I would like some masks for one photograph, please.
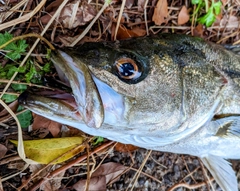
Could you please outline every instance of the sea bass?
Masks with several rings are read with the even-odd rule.
[[[100,136],[123,143],[136,145],[148,149],[199,156],[224,191],[238,191],[238,186],[234,171],[225,159],[240,159],[240,55],[228,50],[221,46],[207,42],[200,38],[173,34],[160,34],[155,36],[136,38],[122,41],[98,43],[87,43],[74,50],[58,50],[53,53],[51,59],[59,73],[60,78],[71,86],[75,107],[70,106],[67,102],[60,99],[24,92],[19,98],[19,102],[31,111],[55,121],[75,127],[91,135]]]

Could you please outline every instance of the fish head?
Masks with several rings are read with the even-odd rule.
[[[112,131],[126,132],[133,135],[146,136],[169,137],[169,142],[192,132],[196,130],[212,117],[219,103],[219,92],[221,91],[222,83],[221,75],[207,60],[206,55],[212,48],[207,48],[203,40],[184,36],[162,35],[161,37],[157,36],[139,38],[115,42],[93,43],[86,43],[78,48],[72,49],[58,50],[53,53],[51,59],[55,66],[61,79],[70,85],[76,104],[76,110],[82,118],[78,123],[83,123],[92,128],[109,129]],[[34,106],[28,108],[34,112]],[[180,132],[185,132],[181,136]]]
[[[76,50],[70,50],[58,51],[52,56],[52,60],[56,67],[59,67],[59,62],[63,63],[59,58],[72,67],[70,70],[62,69],[62,71],[67,70],[63,73],[72,73],[72,76],[76,75],[80,76],[81,71],[75,72],[80,68],[79,65],[87,67],[86,73],[90,73],[91,77],[90,81],[93,80],[95,85],[90,91],[94,89],[99,93],[100,97],[99,99],[103,106],[105,115],[103,122],[109,124],[114,125],[119,124],[120,126],[137,127],[142,126],[147,123],[149,127],[153,127],[157,124],[161,123],[175,112],[179,112],[181,101],[181,85],[179,79],[177,79],[178,66],[173,61],[169,54],[166,50],[169,45],[160,44],[152,39],[152,42],[149,42],[149,38],[144,38],[129,42],[128,40],[114,43],[86,43]],[[69,82],[73,90],[75,99],[84,91],[83,88],[78,92],[74,92],[77,88],[86,86],[75,81],[85,81],[82,79],[74,78],[73,83]],[[85,101],[80,100],[79,106]],[[142,127],[146,130],[148,127]],[[78,87],[74,86],[78,83]],[[83,97],[87,97],[84,93]],[[172,123],[176,123],[175,119]],[[70,75],[67,76],[68,80]]]

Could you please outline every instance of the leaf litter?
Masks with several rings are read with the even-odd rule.
[[[192,16],[197,7],[192,5],[190,1],[142,0],[126,0],[124,8],[121,1],[116,0],[106,4],[102,1],[78,1],[56,0],[51,2],[42,1],[38,4],[30,1],[10,1],[10,10],[6,9],[0,16],[1,22],[0,28],[3,35],[8,30],[14,35],[33,32],[43,35],[56,46],[61,47],[87,42],[113,40],[115,35],[118,40],[140,36],[150,33],[165,32],[171,32],[189,34],[215,42],[227,44],[239,42],[239,2],[222,1],[221,9],[211,6],[212,1],[208,1],[211,9],[210,16],[203,16],[201,22],[198,15]],[[157,152],[153,151],[148,158],[148,151],[141,149],[135,150],[124,145],[116,146],[116,149],[106,149],[112,144],[105,141],[95,146],[91,145],[91,137],[82,133],[89,141],[91,155],[86,152],[77,155],[71,160],[58,165],[41,165],[33,171],[34,165],[30,164],[31,173],[25,170],[21,171],[20,167],[15,167],[21,173],[3,181],[4,190],[21,189],[35,190],[39,187],[43,190],[57,190],[63,187],[79,188],[80,181],[89,183],[89,187],[96,185],[90,179],[96,177],[95,182],[100,182],[104,189],[111,190],[126,190],[129,184],[132,189],[144,190],[148,188],[159,190],[168,190],[172,185],[181,186],[182,190],[192,189],[199,190],[208,190],[208,184],[204,182],[207,175],[196,157]],[[7,148],[7,152],[0,160],[0,164],[4,170],[0,172],[1,177],[9,174],[13,161],[11,157],[15,157],[14,161],[20,161],[13,146],[9,141],[13,137],[17,138],[16,130],[17,126],[6,108],[2,107],[0,111],[0,144]],[[68,135],[73,136],[79,135],[79,131],[70,133],[62,132],[64,128],[59,124],[45,120],[35,115],[30,133],[27,129],[23,129],[23,137],[30,139],[48,138]],[[25,58],[20,50],[18,55],[12,55],[16,58],[20,57],[24,60],[20,63],[22,67],[38,42],[31,39],[26,40],[32,46]],[[115,169],[113,163],[124,169],[130,169],[119,177],[115,175]],[[1,86],[2,92],[15,93],[10,80],[6,86]],[[240,165],[238,161],[233,161],[233,166],[239,176]],[[39,42],[37,52],[42,53],[46,51],[43,44]],[[7,106],[16,113],[17,107],[16,102]],[[45,57],[35,61],[40,67],[45,61]],[[211,26],[207,27],[207,22],[213,22],[213,14],[217,17]],[[206,15],[207,11],[202,8],[198,14]],[[107,177],[110,173],[113,178],[107,185]],[[2,56],[2,63],[11,65],[10,60],[5,61]],[[11,96],[3,98],[11,103]],[[87,165],[93,165],[90,173]],[[220,15],[214,14],[220,10]],[[37,181],[30,182],[35,177]],[[53,70],[50,75],[55,75]],[[27,10],[22,6],[28,6]],[[103,167],[103,171],[97,171]],[[100,174],[94,175],[95,171]],[[87,174],[91,175],[89,180]],[[117,29],[117,22],[120,23]],[[214,187],[218,186],[213,182]],[[47,175],[48,180],[44,180]],[[14,73],[19,71],[13,70]],[[141,165],[144,160],[145,164]]]

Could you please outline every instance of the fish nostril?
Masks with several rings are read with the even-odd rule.
[[[29,92],[28,91],[24,91],[23,94],[22,92],[18,98],[18,102],[21,104],[26,104],[28,96],[29,96]]]

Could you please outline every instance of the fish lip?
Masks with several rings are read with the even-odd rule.
[[[58,50],[52,54],[51,59],[55,66],[59,68],[65,75],[66,78],[68,79],[73,92],[74,97],[77,105],[78,110],[81,114],[86,125],[90,127],[97,128],[101,127],[104,120],[104,110],[102,100],[99,93],[90,71],[86,65],[73,55],[68,53]]]

